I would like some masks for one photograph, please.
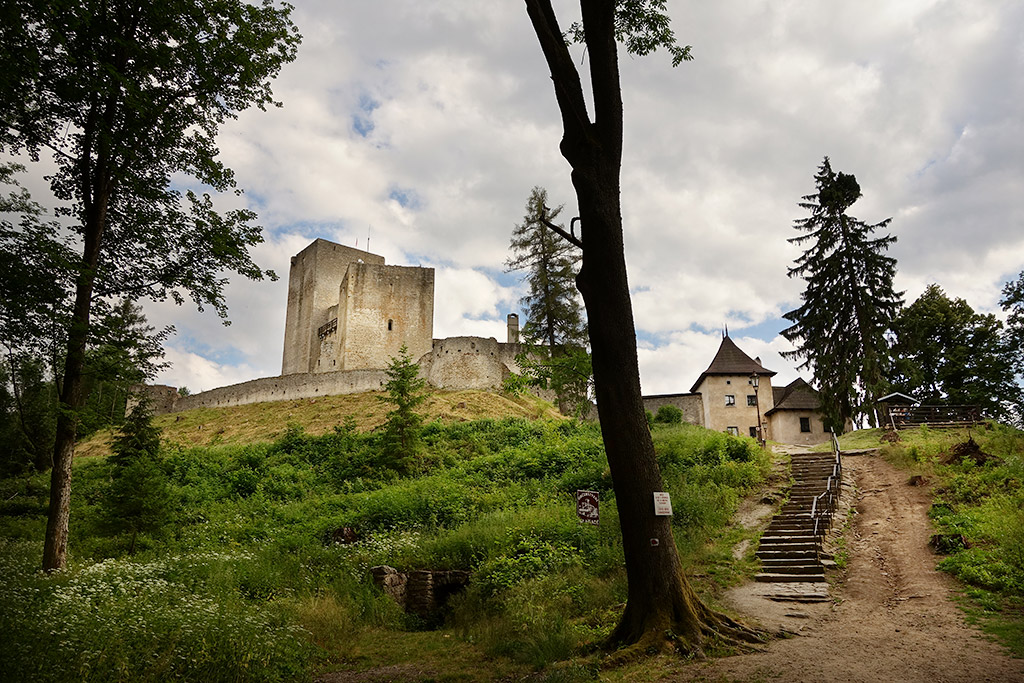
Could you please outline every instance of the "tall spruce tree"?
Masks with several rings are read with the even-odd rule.
[[[379,397],[381,401],[391,404],[394,408],[387,414],[384,429],[384,453],[391,468],[401,473],[407,473],[412,467],[417,450],[421,442],[422,416],[415,411],[427,399],[427,384],[425,379],[419,377],[420,366],[410,357],[407,345],[403,343],[397,356],[392,358],[385,372],[388,379],[384,386],[387,395]]]
[[[800,307],[783,315],[793,324],[781,333],[798,347],[783,356],[805,361],[798,367],[812,370],[820,392],[822,413],[827,425],[841,432],[847,420],[864,413],[872,425],[878,424],[873,401],[884,393],[890,360],[886,331],[903,304],[902,293],[892,289],[897,261],[884,253],[897,238],[890,235],[874,237],[874,232],[889,225],[891,218],[872,225],[847,214],[847,210],[862,196],[859,185],[853,175],[833,171],[826,156],[815,177],[817,192],[803,197],[800,207],[809,210],[811,215],[794,221],[794,228],[805,234],[789,239],[791,243],[809,246],[788,271],[789,277],[800,276],[807,282]]]
[[[553,350],[568,345],[585,345],[587,335],[582,308],[575,285],[575,278],[583,255],[576,246],[564,240],[544,224],[544,218],[551,222],[560,214],[562,207],[549,211],[546,206],[548,199],[546,189],[534,186],[527,202],[523,222],[514,228],[510,245],[513,254],[506,262],[506,272],[525,271],[524,279],[530,290],[521,300],[527,320],[522,329],[522,337],[529,343],[546,345]]]
[[[528,291],[521,301],[527,321],[520,332],[529,349],[518,360],[532,384],[555,391],[564,406],[577,410],[589,404],[588,391],[592,371],[589,355],[586,350],[587,329],[575,282],[583,254],[577,246],[563,239],[545,224],[558,216],[563,207],[552,210],[547,209],[548,194],[544,188],[534,187],[527,202],[523,222],[514,228],[510,245],[512,255],[506,262],[506,272],[523,272]]]

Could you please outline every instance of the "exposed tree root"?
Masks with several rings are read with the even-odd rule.
[[[723,614],[704,609],[706,619],[694,630],[692,624],[674,624],[675,628],[649,629],[642,633],[638,639],[629,644],[616,643],[610,639],[604,644],[607,649],[614,649],[604,661],[604,668],[613,668],[658,654],[676,654],[696,659],[705,659],[711,650],[719,651],[726,648],[737,653],[747,653],[761,651],[758,646],[772,637],[771,633],[744,625]]]
[[[757,646],[770,638],[772,634],[740,623],[726,615],[710,609],[703,604],[680,573],[678,577],[679,581],[668,600],[654,609],[641,610],[628,603],[618,626],[605,643],[605,648],[611,652],[604,665],[614,667],[648,656],[663,653],[677,653],[687,657],[704,658],[708,650],[730,650],[743,653],[761,650]]]

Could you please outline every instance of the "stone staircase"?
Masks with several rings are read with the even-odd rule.
[[[835,477],[837,458],[834,453],[793,453],[791,457],[791,472],[793,481],[788,500],[772,520],[761,538],[757,556],[762,562],[762,572],[754,577],[761,582],[792,582],[825,583],[824,563],[833,559],[821,551],[821,542],[830,525],[831,515],[835,508],[840,488],[840,477]],[[812,507],[817,514],[818,519],[817,530],[812,514]],[[815,498],[827,491],[831,492],[814,503]]]

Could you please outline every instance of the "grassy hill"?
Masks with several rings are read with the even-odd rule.
[[[153,422],[162,430],[164,441],[186,447],[222,445],[244,445],[272,441],[281,436],[289,425],[300,425],[306,433],[314,436],[329,433],[338,425],[351,421],[359,432],[371,431],[383,424],[391,405],[380,400],[384,391],[356,394],[271,402],[226,407],[204,408],[158,416]],[[433,391],[419,411],[427,421],[462,422],[486,418],[565,419],[553,405],[532,395],[510,396],[481,391]],[[104,456],[110,452],[111,430],[102,430],[81,441],[76,448],[76,457]]]
[[[174,519],[161,530],[140,534],[134,555],[126,532],[111,529],[104,502],[111,492],[112,463],[102,456],[76,459],[71,513],[70,568],[52,576],[38,573],[47,506],[47,473],[0,480],[0,646],[11,680],[159,681],[163,680],[302,681],[326,672],[345,671],[343,680],[591,681],[603,661],[597,645],[614,625],[627,595],[620,532],[600,427],[561,418],[550,405],[529,397],[514,399],[478,392],[438,392],[427,407],[422,447],[407,467],[387,460],[378,431],[388,407],[372,394],[193,411],[159,417],[165,443],[159,463],[175,508]],[[939,531],[964,536],[965,547],[951,551],[941,566],[964,582],[974,612],[1019,653],[1024,587],[1024,433],[991,425],[971,432],[977,448],[963,447],[969,435],[917,429],[882,447],[882,455],[928,480],[937,499],[931,515]],[[732,521],[742,499],[765,496],[773,461],[753,441],[686,425],[654,425],[652,435],[674,512],[672,529],[684,568],[706,601],[758,570],[753,554],[757,532]],[[404,612],[373,583],[369,569],[381,564],[403,571],[456,569],[472,572],[470,587],[428,620]],[[582,525],[575,519],[575,490],[600,491],[601,525]],[[646,662],[619,669],[611,680],[652,680]],[[881,431],[844,436],[845,448],[880,444]],[[105,452],[98,436],[80,447],[94,455]],[[354,542],[335,542],[344,528],[355,530]]]
[[[554,417],[551,407],[528,398],[517,401],[462,392],[436,395],[428,413],[445,419],[429,422],[422,430],[423,445],[409,465],[389,461],[375,426],[386,409],[371,396],[272,404],[163,416],[166,440],[159,463],[175,515],[162,529],[133,535],[113,528],[104,501],[111,495],[112,463],[103,457],[78,458],[74,464],[69,570],[50,576],[37,572],[47,509],[46,473],[0,480],[0,651],[5,654],[5,673],[14,680],[163,681],[301,681],[327,671],[379,670],[387,680],[592,681],[600,659],[596,646],[614,625],[626,596],[621,537],[599,425]],[[685,425],[655,425],[656,449],[674,509],[673,533],[685,568],[706,599],[756,570],[750,541],[756,532],[730,523],[742,497],[759,493],[770,470],[769,456],[752,441]],[[373,584],[370,567],[385,564],[405,572],[421,569],[471,571],[470,586],[429,619],[407,613]],[[575,490],[600,491],[599,526],[580,524],[575,515]],[[180,446],[194,432],[215,433],[214,445]],[[528,416],[467,420],[471,414],[507,415],[507,410]],[[732,549],[744,539],[749,551],[737,559]],[[335,540],[345,527],[354,530],[355,539]]]

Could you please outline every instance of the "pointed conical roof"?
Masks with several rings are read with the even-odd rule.
[[[761,376],[773,377],[776,373],[765,368],[757,361],[748,356],[726,335],[723,339],[717,354],[707,369],[698,378],[690,392],[695,392],[707,376],[718,375],[737,375],[748,376],[755,373]]]

